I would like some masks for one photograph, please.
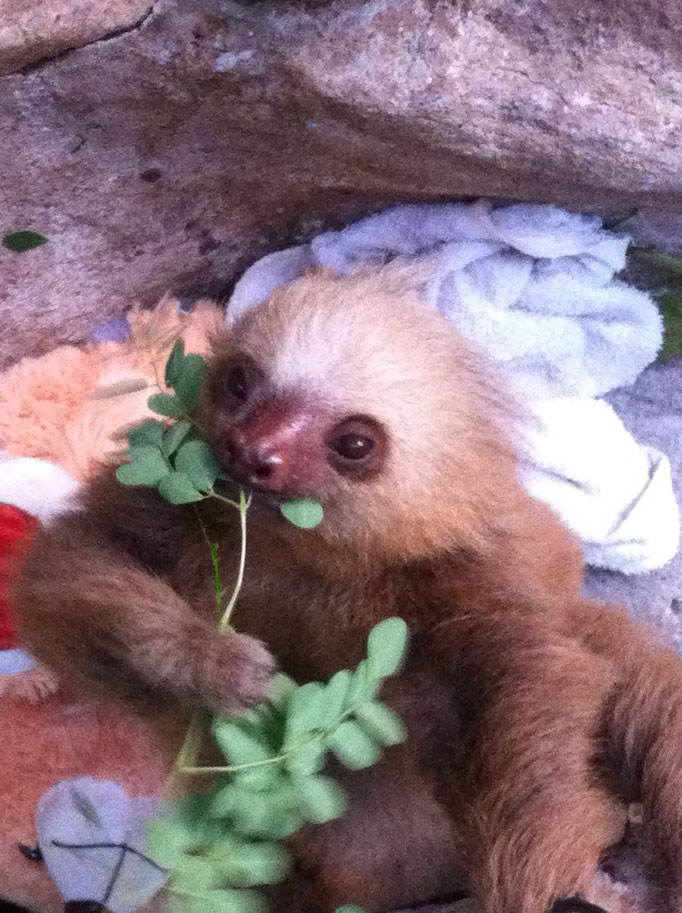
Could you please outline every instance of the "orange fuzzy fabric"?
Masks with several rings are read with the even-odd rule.
[[[62,909],[62,901],[44,866],[21,857],[17,844],[35,841],[34,807],[39,795],[59,780],[86,774],[119,782],[130,795],[158,794],[178,748],[182,730],[177,719],[150,722],[137,716],[124,705],[69,692],[67,683],[56,691],[52,674],[41,668],[0,680],[0,717],[2,721],[0,800],[0,899],[12,900],[40,913],[54,913]],[[154,311],[137,311],[130,314],[131,336],[127,342],[61,347],[40,358],[24,359],[0,375],[0,449],[17,456],[39,457],[58,464],[79,480],[85,482],[103,465],[118,460],[125,448],[124,431],[149,417],[146,401],[155,388],[113,396],[100,395],[130,381],[154,385],[163,376],[166,359],[176,339],[182,337],[187,351],[206,353],[212,335],[223,326],[223,312],[212,302],[199,302],[190,314],[179,314],[174,301],[165,301]],[[146,908],[160,909],[161,895]]]
[[[119,460],[126,447],[125,430],[151,416],[146,404],[149,395],[157,391],[156,382],[163,379],[165,363],[175,340],[183,337],[187,352],[207,353],[212,336],[224,325],[223,311],[211,301],[198,302],[190,314],[178,313],[176,302],[167,300],[154,311],[134,311],[128,315],[132,335],[127,342],[108,342],[80,347],[62,346],[41,357],[24,359],[0,375],[0,449],[17,456],[39,457],[58,464],[80,481],[87,481],[104,464]],[[148,383],[148,388],[114,396],[104,394],[128,383]]]

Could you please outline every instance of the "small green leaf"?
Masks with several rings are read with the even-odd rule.
[[[325,722],[330,725],[337,718],[341,716],[346,705],[352,682],[352,673],[348,670],[342,670],[334,674],[325,688],[324,698],[325,714]]]
[[[129,485],[155,486],[163,479],[169,475],[170,470],[160,450],[152,445],[136,445],[129,448],[130,462],[122,465],[116,471],[117,478],[122,484]]]
[[[257,705],[238,717],[229,717],[232,723],[254,734],[262,741],[270,746],[274,753],[274,747],[281,744],[284,726],[284,721],[282,716],[270,702]]]
[[[258,792],[269,792],[276,788],[281,776],[277,762],[254,767],[253,768],[241,771],[235,774],[235,784],[244,794]]]
[[[356,770],[369,766],[377,760],[379,752],[379,748],[375,740],[370,737],[356,722],[346,721],[331,735],[328,741],[329,746],[341,762],[351,769]]]
[[[228,783],[228,785],[224,786],[212,794],[212,803],[210,807],[209,813],[211,817],[218,818],[228,817],[232,815],[233,811],[239,807],[242,802],[248,801],[244,791],[233,783]]]
[[[191,429],[191,422],[184,420],[179,420],[166,430],[163,436],[161,447],[164,456],[169,457],[175,452]]]
[[[301,738],[322,725],[325,719],[324,706],[324,688],[320,683],[312,682],[297,688],[290,697],[287,706],[287,714],[283,746],[286,751],[297,744]]]
[[[236,839],[231,837],[225,840],[217,842],[212,848],[213,854],[223,856],[225,861],[219,860],[219,866],[222,873],[234,887],[250,887],[259,885],[280,883],[288,876],[291,866],[290,859],[285,849],[277,843],[260,841],[256,842]]]
[[[163,393],[151,395],[148,400],[148,405],[151,410],[166,417],[175,418],[180,418],[186,413],[186,409],[182,402],[174,395]]]
[[[164,427],[163,423],[157,420],[149,420],[127,431],[127,438],[131,447],[139,445],[146,444],[161,446],[164,431]]]
[[[357,719],[368,734],[384,745],[394,745],[405,741],[407,735],[405,727],[401,719],[389,708],[378,702],[374,701],[363,705],[357,708],[356,713]]]
[[[196,502],[204,499],[204,495],[199,491],[184,474],[177,472],[172,472],[159,482],[159,492],[165,499],[174,504],[182,504]]]
[[[345,810],[347,803],[345,792],[338,783],[329,777],[319,776],[311,776],[300,779],[299,784],[300,803],[307,820],[313,823],[322,823],[341,816]]]
[[[269,702],[255,705],[245,712],[238,716],[234,716],[219,718],[232,724],[252,731],[261,736],[265,739],[265,732],[276,719],[279,720],[279,716]]]
[[[379,688],[379,684],[380,680],[378,676],[372,673],[368,660],[366,659],[360,662],[355,670],[352,674],[350,686],[347,693],[345,705],[345,710],[354,709],[366,702],[375,698]]]
[[[165,366],[165,385],[173,388],[180,374],[184,358],[184,342],[180,339],[175,343]]]
[[[148,483],[141,481],[136,468],[130,463],[126,463],[116,468],[116,476],[119,482],[124,485],[129,485],[133,486],[138,485],[145,485]]]
[[[197,795],[188,798],[165,804],[160,814],[147,823],[148,846],[151,857],[163,865],[171,868],[180,864],[186,854],[195,853],[205,841],[205,831],[203,823],[206,819],[210,797],[203,795]]]
[[[326,751],[326,747],[322,739],[318,739],[297,747],[288,754],[284,762],[287,770],[293,775],[298,776],[308,776],[317,773],[322,767],[324,763]]]
[[[235,827],[243,834],[274,839],[281,839],[291,834],[301,826],[304,821],[303,815],[297,807],[297,800],[293,788],[289,784],[289,788],[276,793],[266,794],[259,793],[249,794],[249,802],[242,802],[233,809],[232,814]]]
[[[202,491],[209,491],[213,486],[221,470],[221,465],[206,441],[202,440],[189,440],[180,447],[175,458],[175,466],[178,471],[184,473],[197,488]]]
[[[384,620],[375,626],[369,634],[367,648],[368,662],[372,674],[378,677],[383,677],[395,674],[400,668],[404,658],[407,646],[407,626],[402,618],[392,617]]]
[[[295,681],[290,677],[283,673],[276,673],[272,680],[270,694],[270,703],[278,710],[284,710],[288,704],[291,697],[298,687]]]
[[[174,382],[173,387],[176,395],[184,405],[187,411],[194,409],[198,400],[202,382],[208,366],[202,356],[193,353],[185,356],[180,369]]]
[[[186,853],[194,846],[192,835],[171,823],[156,819],[149,822],[147,826],[148,850],[152,858],[159,863],[167,867],[174,867],[182,862]]]
[[[313,528],[321,523],[323,518],[323,510],[320,503],[309,499],[294,499],[284,503],[280,506],[280,510],[284,517],[297,527],[305,529]]]
[[[174,870],[173,875],[173,884],[193,893],[209,891],[220,886],[220,874],[218,868],[209,861],[198,856],[186,856]]]
[[[340,906],[336,909],[335,913],[365,913],[364,909],[353,903]]]
[[[4,248],[17,253],[22,253],[40,246],[47,243],[47,238],[31,230],[21,230],[5,234],[3,241]]]
[[[226,720],[220,720],[214,724],[213,731],[214,738],[227,758],[229,764],[234,766],[267,760],[273,756],[269,746],[265,744],[252,732],[247,732],[237,724]]]

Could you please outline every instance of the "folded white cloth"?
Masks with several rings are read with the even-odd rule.
[[[603,400],[577,397],[538,400],[531,405],[540,424],[527,430],[526,437],[532,461],[520,464],[520,478],[527,491],[536,498],[550,505],[566,525],[580,538],[587,564],[630,574],[659,567],[675,555],[679,542],[679,513],[674,495],[669,461],[660,451],[637,443],[611,406]]]
[[[474,204],[434,204],[400,205],[360,221],[339,232],[326,232],[304,245],[268,255],[249,268],[235,287],[227,312],[228,323],[267,298],[273,289],[297,277],[307,267],[322,264],[344,275],[359,266],[385,263],[395,258],[429,258],[433,268],[422,293],[425,304],[440,308],[461,334],[485,350],[505,370],[532,419],[520,468],[521,480],[530,493],[549,504],[583,544],[587,562],[631,574],[660,567],[672,558],[679,546],[679,513],[672,489],[668,460],[661,452],[636,444],[608,404],[595,398],[632,381],[657,355],[662,339],[662,318],[652,298],[615,277],[624,266],[628,238],[605,231],[598,217],[569,213],[549,205],[523,203],[499,208],[483,200]]]

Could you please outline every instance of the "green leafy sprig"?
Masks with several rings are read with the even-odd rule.
[[[383,746],[399,744],[406,736],[401,720],[376,697],[383,679],[399,670],[407,644],[407,628],[401,618],[388,618],[376,626],[369,635],[366,657],[354,671],[338,671],[327,684],[311,683],[299,686],[285,675],[276,676],[270,702],[256,707],[243,717],[215,719],[211,731],[228,764],[218,767],[181,767],[178,772],[187,776],[212,774],[217,779],[210,793],[173,802],[165,815],[150,823],[149,846],[152,856],[172,871],[168,887],[171,897],[171,910],[180,913],[258,913],[266,909],[263,897],[253,888],[285,880],[290,870],[289,856],[280,841],[308,823],[318,824],[340,816],[347,806],[344,791],[335,780],[321,772],[330,753],[353,771],[376,762]]]

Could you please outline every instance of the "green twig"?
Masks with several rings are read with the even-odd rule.
[[[239,506],[240,514],[241,544],[239,568],[237,579],[232,595],[228,604],[219,623],[218,629],[222,632],[228,627],[231,615],[240,593],[243,582],[246,558],[246,545],[247,539],[246,518],[246,514],[251,502],[251,496],[247,499],[242,488],[240,491],[240,499]]]
[[[197,518],[204,538],[209,548],[214,574],[214,584],[218,621],[218,629],[221,633],[228,627],[231,614],[239,596],[243,582],[246,558],[246,514],[251,502],[251,496],[246,498],[244,491],[240,488],[240,500],[238,504],[211,491],[211,496],[229,503],[240,510],[241,543],[239,567],[236,583],[228,604],[223,612],[222,603],[224,590],[218,560],[218,547],[211,542],[206,528],[197,510]],[[202,711],[195,711],[192,717],[183,743],[164,787],[164,794],[168,793],[176,775],[191,770],[210,772],[212,768],[198,768],[194,766],[201,746],[202,736]]]
[[[214,488],[208,492],[209,496],[221,501],[237,509],[240,509],[240,503],[233,500],[217,493]]]
[[[214,586],[216,605],[216,616],[219,623],[222,612],[223,584],[220,575],[218,556],[218,544],[211,542],[206,527],[201,518],[198,509],[195,509],[198,521],[202,534],[210,553],[214,575]]]
[[[203,720],[203,712],[199,710],[194,710],[180,750],[163,787],[163,796],[169,796],[176,777],[184,767],[188,766],[191,768],[196,762],[203,738],[202,730]]]
[[[316,742],[327,740],[332,733],[346,720],[356,712],[357,706],[349,708],[342,713],[330,724],[323,729],[318,730],[312,737],[289,748],[270,758],[237,765],[202,767],[190,765],[182,766],[177,769],[179,774],[191,776],[209,774],[233,774],[252,769],[282,763],[285,759]]]

